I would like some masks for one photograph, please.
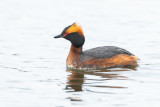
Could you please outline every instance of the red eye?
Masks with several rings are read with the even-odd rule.
[[[65,33],[64,36],[68,35],[70,33]]]

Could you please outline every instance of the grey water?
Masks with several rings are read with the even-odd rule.
[[[16,0],[1,0],[0,3],[0,107],[73,107],[95,107],[99,106],[104,107],[108,106],[111,107],[157,107],[160,105],[160,27],[160,1],[156,0],[85,0]],[[116,68],[104,70],[75,71],[66,69],[66,65],[65,61],[69,51],[70,43],[63,39],[55,39],[52,37],[62,32],[63,28],[73,23],[74,22],[78,22],[82,26],[86,40],[83,48],[84,50],[100,46],[117,46],[125,49],[133,53],[140,59],[138,67],[134,69],[120,68]]]

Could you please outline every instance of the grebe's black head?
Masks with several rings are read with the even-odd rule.
[[[66,39],[70,41],[74,47],[75,46],[77,48],[82,47],[85,41],[85,40],[81,26],[76,23],[72,23],[74,24],[67,26],[69,27],[64,28],[64,29],[60,35],[53,37],[56,38],[61,38],[61,37]]]

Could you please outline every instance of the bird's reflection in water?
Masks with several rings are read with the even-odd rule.
[[[76,92],[83,91],[83,88],[88,87],[93,87],[108,88],[126,88],[128,87],[114,86],[94,85],[95,82],[99,81],[104,82],[108,80],[127,80],[129,79],[125,76],[123,76],[119,75],[118,71],[126,71],[137,70],[134,68],[130,69],[115,69],[105,70],[89,71],[79,71],[71,69],[70,69],[65,70],[70,73],[67,78],[66,87],[67,92]],[[97,79],[88,78],[84,77],[88,75],[101,77]],[[89,80],[93,81],[93,85],[92,83],[88,83],[85,81],[87,81]]]
[[[67,79],[68,81],[67,82],[66,89],[70,89],[68,90],[73,89],[75,91],[82,91],[82,86],[84,82],[84,73],[80,72],[73,71],[69,70],[66,71],[72,73],[68,75]]]

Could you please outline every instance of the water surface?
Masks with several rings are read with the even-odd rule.
[[[160,103],[160,57],[160,1],[156,0],[136,0],[132,1],[124,0],[83,0],[79,1],[71,0],[63,0],[59,1],[51,0],[7,0],[3,1],[0,1],[0,107],[69,107],[76,106],[95,107],[99,106],[106,107],[133,107],[138,106],[151,107],[157,107]],[[86,39],[84,50],[99,46],[117,46],[126,49],[136,55],[140,60],[139,65],[136,69],[118,68],[103,70],[77,71],[71,70],[67,70],[65,62],[70,48],[70,43],[63,39],[53,39],[53,36],[59,34],[63,28],[74,22],[75,21],[79,22],[82,25]]]

